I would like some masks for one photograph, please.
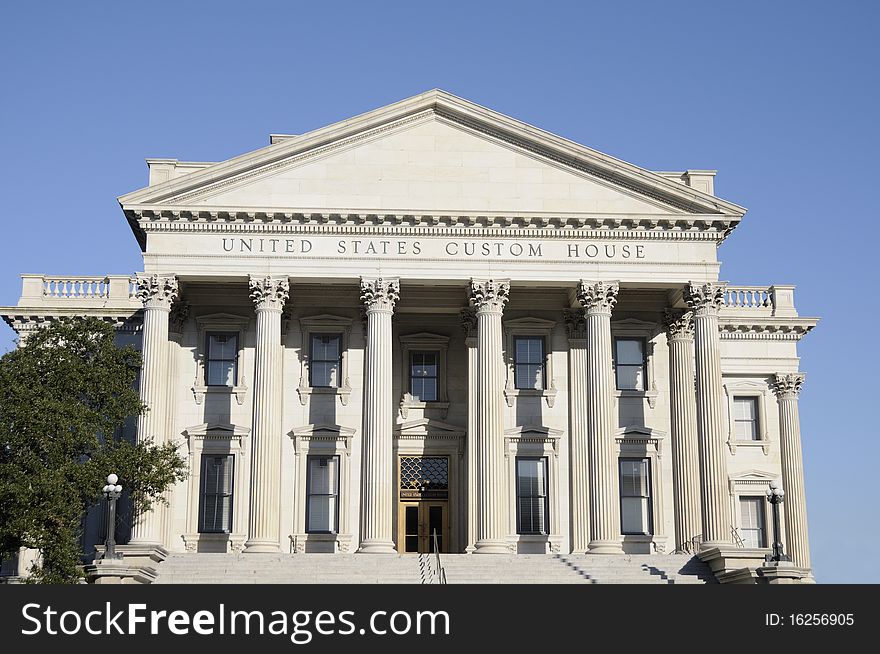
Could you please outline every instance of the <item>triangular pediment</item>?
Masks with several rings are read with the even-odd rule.
[[[193,207],[209,211],[235,207],[259,210],[371,211],[376,212],[473,212],[645,214],[742,214],[744,210],[723,200],[486,109],[441,91],[433,91],[276,144],[190,173],[120,197],[123,207]]]

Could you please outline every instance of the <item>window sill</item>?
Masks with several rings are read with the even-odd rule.
[[[561,552],[562,542],[562,537],[558,534],[516,534],[512,539],[508,540],[508,549],[513,553],[550,553],[557,554]]]
[[[206,395],[234,395],[237,403],[240,407],[244,403],[248,388],[247,388],[242,381],[242,385],[232,387],[226,386],[216,386],[194,385],[191,390],[193,391],[195,401],[197,405],[202,405]]]
[[[247,534],[219,532],[184,533],[181,537],[184,542],[186,552],[213,551],[220,551],[240,553],[243,549],[247,538]]]
[[[555,386],[555,380],[551,380],[549,389],[520,389],[509,387],[504,389],[504,396],[508,407],[513,408],[516,398],[534,397],[544,398],[549,408],[553,408],[558,391]]]
[[[350,534],[338,533],[299,533],[289,535],[288,538],[290,542],[290,552],[295,553],[306,553],[311,549],[310,545],[315,546],[332,548],[333,553],[350,553],[352,538]]]
[[[401,400],[399,407],[401,418],[408,419],[409,415],[409,411],[414,409],[423,411],[436,410],[441,412],[441,418],[445,419],[447,415],[450,404],[448,401],[420,401],[415,399],[407,392]]]
[[[657,398],[660,393],[656,390],[650,390],[646,391],[626,389],[617,389],[615,392],[615,397],[620,398],[634,398],[647,399],[650,408],[655,408]]]
[[[728,443],[731,454],[736,454],[737,449],[741,447],[746,449],[761,448],[765,456],[770,454],[770,443],[767,439],[755,440],[740,440],[730,439]]]
[[[346,378],[344,384],[340,387],[323,387],[299,386],[297,390],[300,400],[302,406],[307,405],[310,395],[325,395],[338,396],[342,405],[347,406],[349,402],[352,390],[348,378]]]

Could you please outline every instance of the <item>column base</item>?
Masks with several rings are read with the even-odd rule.
[[[615,540],[596,540],[590,542],[588,546],[588,554],[604,554],[621,555],[625,553],[620,542]]]
[[[510,554],[511,551],[506,542],[497,540],[478,540],[475,544],[474,554]]]
[[[277,542],[273,541],[246,541],[244,548],[243,553],[280,553],[280,548]]]
[[[357,553],[372,554],[397,554],[397,553],[394,543],[390,541],[384,541],[373,540],[369,541],[363,541],[357,551]]]

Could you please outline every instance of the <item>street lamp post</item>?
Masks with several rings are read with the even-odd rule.
[[[108,510],[107,533],[105,544],[105,551],[102,559],[122,559],[124,555],[120,552],[116,552],[115,532],[116,510],[116,503],[121,495],[122,490],[122,486],[118,484],[118,475],[111,473],[107,478],[107,484],[103,487],[102,491],[108,503]]]
[[[768,500],[771,505],[773,514],[773,528],[774,532],[773,536],[774,540],[772,547],[772,554],[765,556],[765,563],[778,565],[782,561],[790,562],[791,558],[784,553],[781,537],[779,510],[780,506],[783,502],[785,493],[778,481],[774,480],[770,484],[766,492]]]

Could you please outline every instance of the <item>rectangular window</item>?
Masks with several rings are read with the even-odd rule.
[[[625,535],[649,535],[653,534],[652,523],[650,464],[649,458],[641,459],[619,459],[621,504],[621,533]]]
[[[517,477],[516,482],[517,504],[517,534],[536,534],[545,535],[549,534],[549,504],[547,462],[547,457],[516,457],[516,464]]]
[[[306,533],[338,533],[339,465],[339,456],[308,456]]]
[[[311,334],[311,351],[309,363],[309,383],[311,387],[320,387],[339,388],[341,384],[340,376],[342,368],[341,353],[342,334]]]
[[[765,531],[765,498],[760,496],[741,496],[739,500],[740,507],[741,529],[744,546],[750,548],[762,548],[767,547]]]
[[[207,386],[222,386],[233,387],[237,384],[238,348],[238,332],[208,332],[206,336],[205,378]]]
[[[616,389],[621,390],[633,390],[642,391],[646,390],[646,374],[647,370],[645,354],[645,340],[640,338],[616,338],[614,344],[614,362],[616,381]]]
[[[733,404],[735,432],[735,436],[737,440],[759,440],[758,415],[758,398],[754,397],[734,397]]]
[[[414,399],[425,402],[438,400],[438,352],[415,352],[410,352],[410,393]]]
[[[544,377],[545,355],[544,341],[543,337],[514,337],[515,385],[515,389],[538,390],[543,390],[545,385]]]
[[[203,454],[201,458],[201,486],[199,520],[199,533],[232,533],[233,485],[234,455],[211,455]]]

